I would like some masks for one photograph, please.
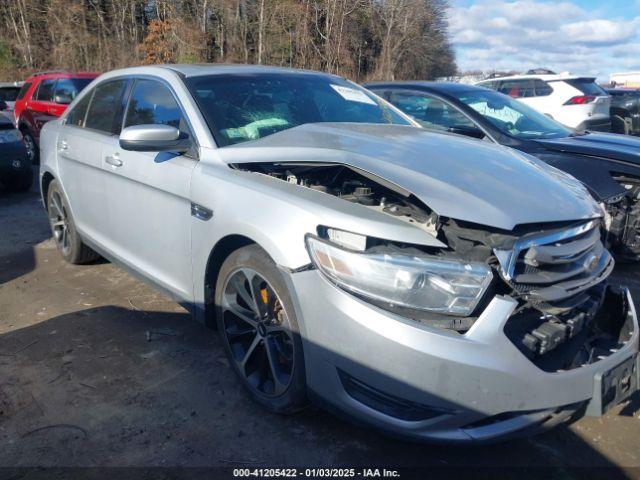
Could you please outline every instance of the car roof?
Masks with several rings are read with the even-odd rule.
[[[469,84],[450,82],[409,81],[393,81],[391,82],[369,82],[364,84],[365,88],[396,87],[406,87],[432,91],[437,92],[454,94],[464,92],[476,90],[488,90],[484,87],[481,87]]]
[[[479,83],[493,81],[513,80],[532,79],[539,79],[545,81],[559,81],[581,79],[590,79],[595,80],[595,77],[575,75],[549,74],[524,74],[522,75],[514,75],[502,77],[497,77],[485,79],[478,82]]]
[[[305,70],[283,67],[260,65],[232,64],[163,64],[161,65],[152,65],[155,67],[172,70],[186,77],[191,77],[220,74],[249,73],[264,73],[262,74],[275,73],[306,74],[329,76],[337,77],[339,76],[311,70]]]
[[[32,81],[46,79],[69,78],[96,78],[101,74],[98,72],[74,72],[59,70],[61,71],[50,71],[38,72],[34,73],[28,77],[26,81]]]

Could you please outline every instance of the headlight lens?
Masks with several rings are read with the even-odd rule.
[[[0,143],[7,143],[19,141],[22,139],[22,135],[19,130],[13,129],[7,130],[0,130]]]
[[[447,260],[434,257],[401,255],[380,253],[362,253],[341,248],[336,245],[312,236],[307,236],[307,247],[314,265],[333,282],[347,290],[378,301],[409,308],[446,314],[464,316],[471,315],[493,278],[491,269],[482,263]]]

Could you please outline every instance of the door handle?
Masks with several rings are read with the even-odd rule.
[[[55,115],[57,110],[55,109],[57,108],[51,107],[49,108],[48,108],[47,112],[51,115]]]
[[[105,161],[106,163],[115,167],[120,167],[124,164],[123,163],[119,158],[119,154],[117,153],[112,154],[114,155],[109,155],[105,157]]]
[[[58,143],[58,149],[61,151],[67,150],[68,148],[68,144],[66,140],[60,140]]]

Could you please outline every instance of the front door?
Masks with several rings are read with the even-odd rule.
[[[191,261],[191,218],[190,181],[192,172],[197,163],[194,154],[174,154],[166,152],[132,152],[120,148],[118,138],[114,137],[105,142],[102,149],[102,169],[108,173],[106,206],[110,223],[110,232],[115,244],[114,254],[135,269],[181,299],[191,300],[193,296]],[[169,87],[160,80],[136,79],[125,112],[124,127],[145,124],[165,124],[173,126],[190,135],[182,110]]]

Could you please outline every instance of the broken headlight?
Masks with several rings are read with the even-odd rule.
[[[493,278],[491,269],[482,263],[457,261],[438,257],[359,252],[339,247],[335,244],[310,235],[306,239],[308,251],[315,266],[334,283],[346,290],[376,301],[413,309],[460,316],[470,315],[478,304]]]

